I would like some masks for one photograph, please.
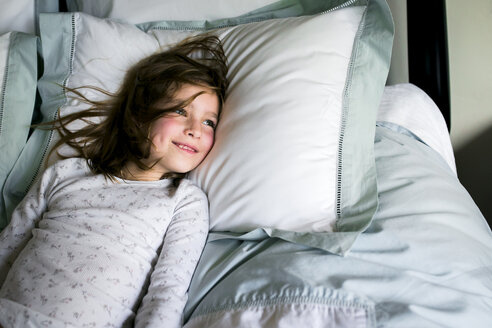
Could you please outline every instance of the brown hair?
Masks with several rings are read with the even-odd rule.
[[[206,35],[189,38],[165,51],[155,54],[143,59],[128,70],[120,89],[113,94],[95,87],[86,86],[82,87],[96,90],[110,96],[106,101],[92,101],[77,91],[82,88],[64,88],[83,101],[92,105],[89,109],[63,116],[59,115],[57,120],[43,124],[57,130],[62,138],[54,146],[52,151],[65,143],[75,149],[79,157],[85,158],[91,170],[97,174],[101,173],[111,179],[115,176],[121,176],[126,163],[132,162],[145,171],[153,166],[144,164],[143,160],[149,157],[152,144],[149,135],[151,125],[155,120],[189,104],[202,93],[193,95],[190,99],[179,101],[173,98],[175,94],[183,85],[188,84],[205,87],[216,93],[219,99],[219,114],[223,104],[228,83],[226,76],[228,68],[226,58],[220,41],[216,36]],[[72,132],[66,125],[78,120],[82,121],[88,125]],[[166,174],[164,177],[181,178],[183,174]],[[102,121],[94,122],[90,119],[101,117]],[[167,105],[162,108],[162,103]]]

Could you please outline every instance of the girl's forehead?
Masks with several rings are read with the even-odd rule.
[[[202,93],[206,93],[216,95],[216,93],[210,88],[203,86],[193,85],[189,84],[185,84],[180,87],[175,93],[173,97],[174,98],[180,100],[185,100],[195,96],[198,94]]]
[[[160,108],[172,108],[175,106],[181,106],[181,104],[185,103],[189,106],[193,107],[193,103],[194,103],[198,100],[200,102],[205,98],[200,96],[205,95],[208,100],[213,99],[213,103],[217,102],[219,106],[219,98],[216,92],[211,88],[205,86],[201,86],[189,84],[185,84],[176,90],[170,99],[165,96],[155,103]]]
[[[187,103],[186,107],[193,109],[197,109],[205,113],[210,114],[217,117],[220,109],[220,103],[219,98],[217,94],[213,89],[206,87],[202,86],[190,85],[186,85],[179,89],[174,96],[174,101],[179,102],[177,103],[183,102]]]

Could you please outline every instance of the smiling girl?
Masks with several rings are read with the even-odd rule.
[[[211,35],[190,39],[164,52],[145,58],[128,71],[119,91],[103,102],[89,101],[76,88],[68,90],[92,105],[90,109],[64,116],[51,123],[61,136],[54,149],[65,143],[75,149],[77,157],[62,159],[46,170],[14,212],[9,225],[0,233],[0,327],[47,326],[51,327],[84,326],[100,327],[145,326],[174,327],[182,325],[182,314],[187,298],[187,290],[208,234],[208,202],[204,193],[183,176],[202,162],[214,144],[214,132],[228,85],[226,59],[219,40]],[[67,127],[70,123],[83,120],[87,125],[74,132]],[[101,117],[102,121],[91,123],[93,117]]]

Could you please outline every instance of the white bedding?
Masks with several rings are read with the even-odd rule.
[[[446,161],[456,175],[456,165],[452,146],[447,127],[445,121],[441,112],[435,103],[425,92],[415,85],[408,83],[394,85],[385,87],[378,113],[377,122],[387,122],[399,125],[409,130],[429,146],[438,152]]]

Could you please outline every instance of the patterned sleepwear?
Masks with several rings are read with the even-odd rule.
[[[84,159],[66,159],[48,168],[14,212],[10,223],[0,235],[0,323],[4,328],[33,326],[62,327],[118,327],[134,325],[138,327],[176,327],[182,325],[182,314],[187,298],[187,290],[204,245],[208,230],[208,202],[205,194],[188,180],[182,180],[178,188],[172,188],[170,180],[150,181],[108,180],[103,175],[92,175]]]

